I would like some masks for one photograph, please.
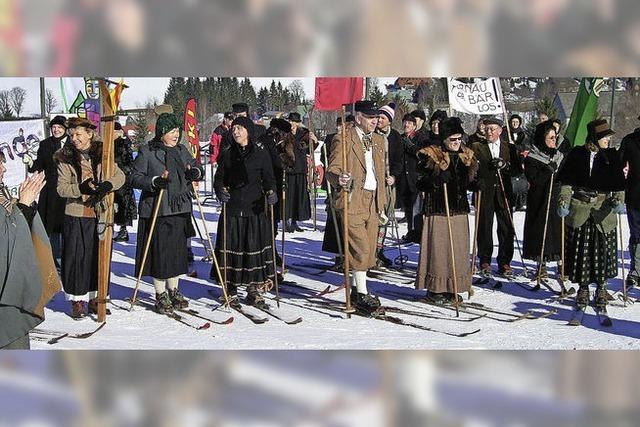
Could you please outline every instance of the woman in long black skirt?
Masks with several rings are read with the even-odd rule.
[[[66,199],[65,214],[63,225],[62,280],[67,299],[71,301],[72,317],[77,319],[85,316],[85,305],[88,301],[88,314],[97,314],[97,300],[98,236],[97,225],[100,214],[105,211],[104,197],[109,193],[121,187],[125,181],[124,173],[116,166],[114,176],[107,180],[102,180],[102,142],[97,139],[96,126],[86,118],[71,118],[68,122],[68,129],[72,140],[55,153],[54,159],[58,164],[58,174],[57,191],[60,196]]]
[[[235,143],[221,153],[214,181],[214,186],[218,199],[223,202],[227,224],[220,218],[218,225],[216,244],[216,255],[222,266],[226,255],[226,271],[226,284],[231,304],[238,305],[237,286],[247,286],[246,302],[251,305],[266,306],[261,293],[270,290],[274,277],[272,229],[268,212],[268,205],[274,205],[277,201],[276,187],[273,169],[269,153],[254,143],[254,126],[252,121],[245,117],[237,117],[232,124],[232,135]]]
[[[156,295],[156,310],[163,314],[172,312],[174,308],[186,308],[188,303],[178,288],[179,276],[188,272],[188,258],[187,239],[196,234],[191,221],[193,186],[192,182],[198,180],[203,176],[203,172],[185,146],[179,143],[181,134],[181,123],[173,113],[163,113],[157,119],[155,136],[148,144],[141,146],[132,171],[131,182],[133,187],[142,189],[138,210],[139,215],[135,271],[136,276],[140,272],[145,245],[149,235],[155,205],[160,195],[160,189],[164,190],[142,275],[152,276]]]
[[[561,190],[557,214],[566,218],[566,247],[565,251],[566,267],[565,271],[570,281],[580,284],[575,303],[579,309],[584,309],[589,301],[589,284],[593,283],[597,285],[594,301],[596,309],[606,308],[608,298],[606,287],[608,279],[616,277],[618,269],[617,258],[616,215],[624,211],[624,198],[625,180],[622,167],[617,150],[608,147],[613,133],[605,119],[591,121],[587,126],[587,137],[585,146],[576,146],[568,153],[567,158],[559,172],[558,179],[561,183]]]
[[[529,186],[527,197],[524,230],[523,257],[537,261],[541,279],[547,278],[546,263],[561,260],[561,220],[555,208],[558,202],[560,187],[555,175],[562,161],[563,155],[557,150],[556,141],[556,131],[551,121],[540,123],[535,129],[533,145],[524,162],[525,168],[525,173]],[[549,203],[549,194],[552,176],[554,181],[551,190],[551,200]],[[542,261],[540,257],[544,241],[544,252]]]

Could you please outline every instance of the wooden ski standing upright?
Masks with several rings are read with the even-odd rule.
[[[98,223],[99,238],[98,251],[98,305],[97,322],[106,322],[106,299],[110,282],[114,212],[114,193],[110,192],[105,198],[107,206],[105,212],[101,213]],[[114,136],[115,114],[118,108],[120,93],[126,86],[122,83],[117,84],[112,93],[107,86],[111,83],[116,83],[103,78],[99,79],[101,114],[101,138],[103,143],[102,160],[102,181],[111,178],[115,172],[115,157]]]

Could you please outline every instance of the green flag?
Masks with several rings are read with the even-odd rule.
[[[591,121],[597,118],[599,94],[604,85],[603,78],[582,78],[580,86],[573,107],[571,115],[567,129],[565,133],[565,138],[569,140],[572,146],[579,146],[585,144],[587,132],[586,125]]]

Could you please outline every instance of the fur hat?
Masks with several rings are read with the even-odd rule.
[[[604,119],[598,119],[592,121],[587,124],[587,141],[595,143],[599,140],[607,136],[615,134],[615,132],[610,129],[608,122]]]
[[[175,114],[171,113],[161,113],[156,122],[155,129],[155,135],[157,139],[160,139],[161,137],[175,128],[179,128],[182,132],[181,123]]]
[[[85,128],[94,130],[98,127],[96,125],[92,123],[89,119],[81,117],[71,117],[67,122],[67,128],[72,129],[72,128],[81,127],[85,127]]]
[[[289,122],[294,122],[298,123],[302,122],[300,114],[297,112],[290,112],[288,115],[286,120],[291,121]]]
[[[238,125],[244,127],[247,131],[249,140],[253,142],[255,134],[255,129],[253,121],[250,118],[242,116],[238,116],[240,117],[236,117],[232,123],[232,129],[234,125]]]
[[[443,110],[437,110],[435,111],[434,111],[430,118],[429,122],[430,124],[437,120],[442,123],[448,117],[446,112]]]
[[[395,112],[396,104],[392,102],[390,102],[390,103],[384,106],[380,107],[379,112],[380,114],[384,114],[388,119],[391,123],[392,122],[395,116]]]
[[[416,117],[412,114],[405,114],[402,119],[403,122],[408,121],[413,122],[415,125],[416,123]]]
[[[60,115],[57,115],[50,121],[49,126],[50,128],[55,125],[59,125],[65,128],[66,130],[67,126],[67,121],[65,117]]]
[[[415,118],[419,118],[424,121],[426,121],[426,116],[424,111],[420,109],[417,109],[413,111],[409,114]]]
[[[463,135],[465,134],[461,121],[458,117],[450,117],[445,119],[439,123],[439,136],[443,141],[452,135],[459,134]]]
[[[281,118],[273,118],[270,123],[270,127],[273,127],[283,131],[281,132],[290,133],[292,128],[290,123],[286,120]]]
[[[248,115],[249,110],[248,105],[245,103],[235,103],[232,105],[232,109],[233,113],[237,114],[240,113],[247,113]]]

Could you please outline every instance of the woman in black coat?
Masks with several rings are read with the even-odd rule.
[[[216,242],[216,255],[226,277],[226,283],[230,304],[238,305],[237,286],[247,286],[246,302],[251,305],[266,306],[261,293],[270,290],[275,273],[274,268],[272,230],[266,204],[273,205],[277,202],[276,186],[272,163],[269,152],[255,144],[254,127],[250,118],[238,117],[233,121],[231,131],[235,142],[220,155],[214,181],[214,189],[219,200],[223,202],[224,216],[219,220]],[[210,276],[215,277],[213,270]]]
[[[131,142],[124,134],[121,124],[116,121],[115,126],[116,139],[114,143],[115,147],[115,161],[118,166],[123,172],[127,178],[126,184],[115,192],[115,203],[117,206],[117,210],[114,215],[114,223],[120,226],[120,230],[114,238],[114,241],[119,241],[128,242],[129,236],[126,227],[132,225],[133,220],[137,218],[135,198],[129,177],[133,170],[133,151],[131,146]]]
[[[56,151],[62,148],[62,147],[68,139],[66,119],[62,116],[58,115],[53,118],[50,123],[50,128],[52,136],[40,142],[36,159],[29,169],[31,173],[44,171],[46,183],[44,188],[40,193],[38,201],[38,212],[42,220],[51,243],[53,255],[56,262],[61,258],[62,234],[62,226],[64,221],[65,199],[59,196],[57,189],[57,182],[58,178],[57,165],[53,158]]]
[[[147,144],[140,147],[130,179],[132,187],[143,190],[139,202],[139,215],[136,257],[136,275],[140,273],[145,244],[149,235],[153,212],[160,190],[164,189],[149,250],[144,267],[143,274],[152,277],[156,295],[156,311],[164,314],[172,312],[174,308],[186,308],[188,303],[178,288],[179,276],[188,272],[188,256],[187,239],[195,235],[191,217],[192,212],[193,182],[199,180],[204,174],[185,145],[179,143],[182,129],[181,123],[173,113],[163,113],[157,118],[155,137]]]
[[[561,220],[555,209],[558,203],[560,186],[556,179],[556,174],[563,157],[562,153],[557,150],[556,143],[556,132],[552,123],[548,121],[538,125],[535,130],[533,144],[524,163],[525,173],[529,186],[527,194],[527,205],[524,228],[523,257],[529,259],[537,261],[539,265],[537,271],[541,272],[541,278],[547,278],[546,263],[550,261],[558,261],[561,257]],[[544,252],[542,262],[540,258],[542,249],[545,226],[545,221],[547,217],[546,236],[544,240]],[[551,201],[549,205],[549,193],[552,178]]]

